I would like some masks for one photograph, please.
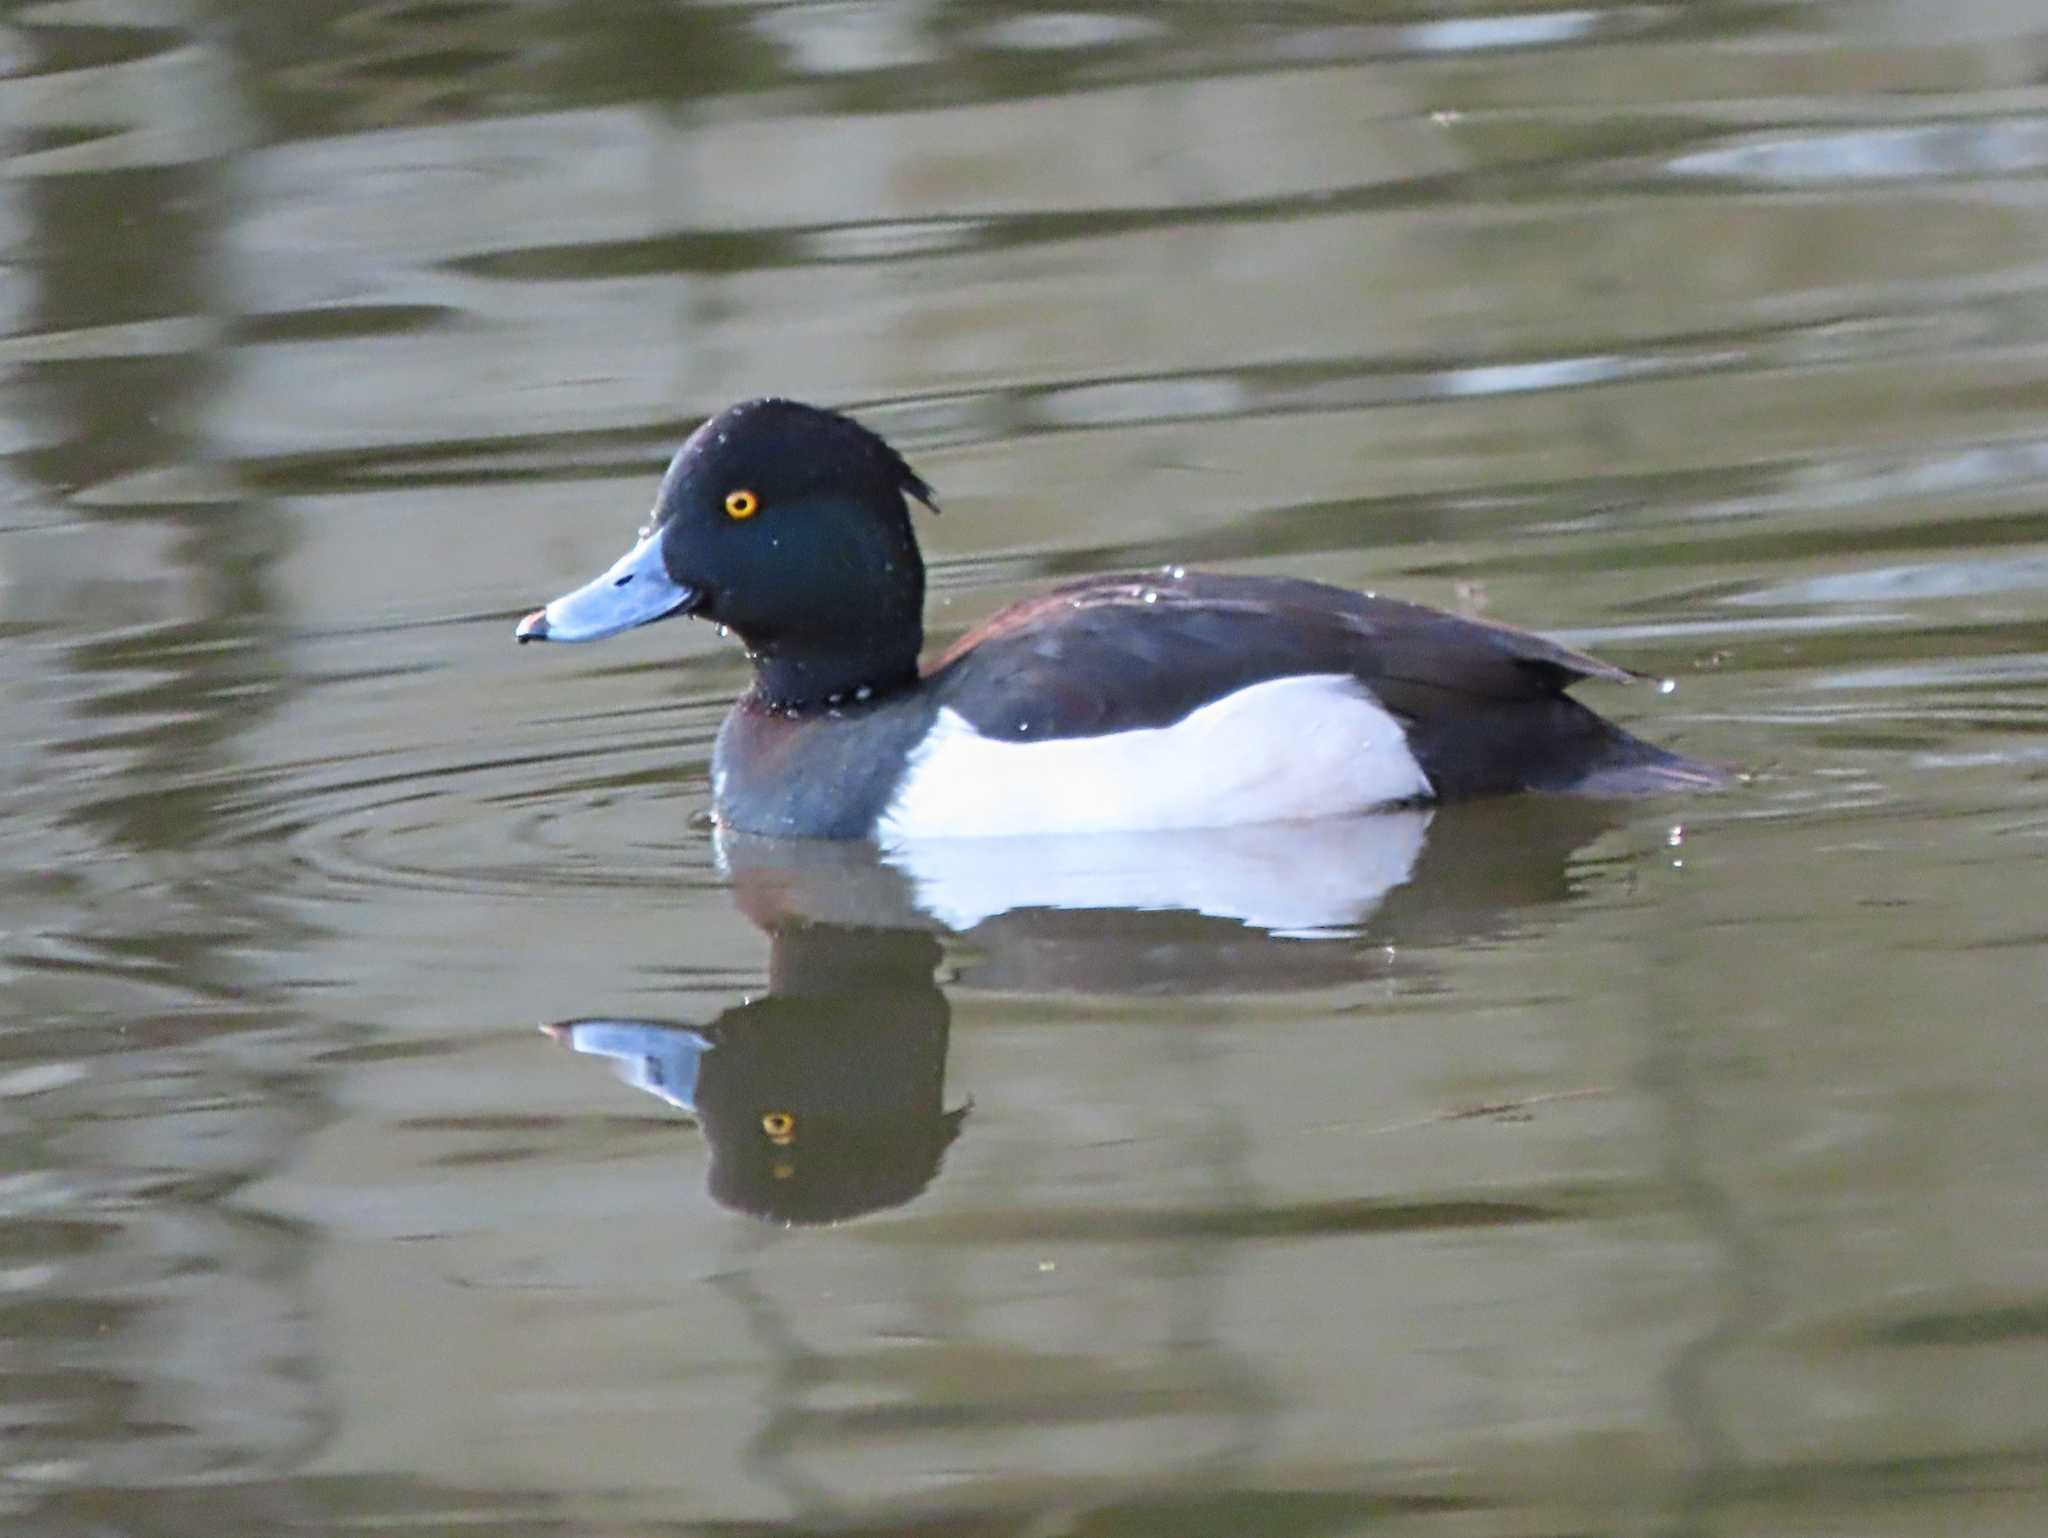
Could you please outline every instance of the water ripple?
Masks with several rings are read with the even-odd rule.
[[[1707,178],[1786,188],[1812,188],[1873,183],[2032,175],[2048,169],[2048,118],[2032,115],[1925,124],[1873,126],[1851,129],[1749,137],[1671,159],[1665,167],[1674,176]]]
[[[1614,384],[1829,368],[1974,349],[2020,349],[2048,345],[2048,315],[2004,292],[1877,316],[1826,312],[1767,325],[1689,332],[1556,354],[1328,357],[1244,362],[1227,369],[1157,370],[1140,374],[1061,378],[841,403],[911,451],[1002,442],[1037,433],[1339,411],[1561,392]],[[701,417],[688,415],[635,427],[372,447],[244,460],[242,473],[254,487],[305,492],[655,473]],[[2027,444],[1984,444],[1930,451],[1923,475],[1958,482],[2012,474],[2014,455],[2033,456]],[[1816,481],[1806,500],[1858,500],[1868,492]],[[320,311],[301,318],[270,317],[269,328],[321,327]],[[367,324],[402,327],[433,322],[410,315],[373,317]],[[1844,473],[1839,458],[1827,470],[1831,482]],[[1957,489],[1928,483],[1926,492]]]
[[[443,761],[424,753],[395,755],[371,767],[359,759],[330,759],[277,767],[265,782],[227,800],[218,809],[219,838],[202,858],[241,878],[314,900],[351,901],[391,889],[551,900],[571,889],[626,891],[717,884],[709,852],[689,828],[689,808],[705,799],[709,730],[648,734],[637,721],[631,729],[566,750]]]
[[[195,841],[126,871],[137,892],[171,881],[200,888],[232,888],[243,899],[277,895],[312,904],[371,900],[381,892],[404,891],[546,899],[570,890],[668,889],[717,883],[710,851],[691,828],[691,811],[706,801],[709,745],[724,704],[707,702],[682,707],[613,709],[534,721],[480,752],[454,739],[266,762],[227,770],[190,772],[138,795],[119,777],[101,776],[103,789],[72,796],[70,817],[96,823],[151,815],[149,804],[204,807]],[[103,732],[69,746],[105,758],[113,741],[137,736],[125,717],[115,740]],[[95,941],[73,963],[97,970],[109,965],[104,946]],[[334,683],[388,685],[402,670],[374,672]],[[37,964],[62,965],[66,958],[44,946]],[[104,902],[121,896],[102,879],[96,889]]]

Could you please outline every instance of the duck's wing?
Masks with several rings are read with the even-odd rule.
[[[1566,695],[1584,678],[1626,683],[1640,676],[1528,632],[1421,606],[1295,579],[1191,575],[1100,579],[1076,583],[1003,611],[945,653],[926,676],[932,705],[953,710],[986,738],[1038,742],[1168,726],[1219,699],[1265,681],[1308,675],[1349,678],[1394,718],[1434,795],[1452,797],[1535,789],[1626,795],[1726,785],[1727,773],[1643,742]]]
[[[1046,740],[1169,725],[1202,706],[1253,684],[1292,676],[1331,675],[1355,677],[1390,713],[1410,724],[1477,708],[1551,700],[1586,677],[1626,683],[1637,675],[1534,634],[1417,605],[1296,579],[1191,574],[1181,577],[1115,577],[1077,582],[1005,609],[943,653],[927,675],[937,697],[985,735]]]

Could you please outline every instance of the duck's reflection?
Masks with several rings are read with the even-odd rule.
[[[622,1079],[695,1116],[710,1147],[709,1194],[727,1208],[788,1224],[828,1223],[908,1202],[930,1183],[968,1108],[945,1109],[943,1096],[950,1009],[934,979],[940,958],[939,942],[928,932],[868,930],[795,922],[774,930],[769,993],[725,1012],[703,1027],[637,1019],[580,1019],[544,1028],[576,1051],[610,1058]]]
[[[1432,810],[1395,811],[1353,818],[1137,835],[935,841],[879,851],[867,845],[720,834],[718,851],[743,911],[770,933],[795,918],[875,929],[937,929],[961,943],[953,961],[960,986],[1008,991],[1121,995],[1293,991],[1333,986],[1409,967],[1404,951],[1456,944],[1514,927],[1524,910],[1565,899],[1573,891],[1573,855],[1626,815],[1615,802],[1525,797]]]
[[[944,934],[957,941],[950,980],[961,987],[1037,993],[1182,994],[1299,990],[1400,973],[1438,948],[1513,928],[1520,914],[1571,894],[1574,853],[1616,822],[1615,808],[1592,802],[1527,800],[1305,824],[1143,836],[965,841],[885,851],[862,845],[721,836],[719,851],[742,910],[772,939],[768,992],[703,1024],[591,1017],[545,1028],[576,1051],[611,1059],[623,1080],[696,1117],[711,1147],[710,1194],[726,1207],[782,1223],[829,1223],[909,1202],[930,1184],[967,1111],[944,1106],[950,1007],[937,982]]]

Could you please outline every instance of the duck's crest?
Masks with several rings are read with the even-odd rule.
[[[694,437],[702,437],[735,427],[746,421],[777,434],[787,432],[795,442],[808,443],[814,452],[828,442],[850,458],[863,459],[880,471],[885,480],[935,514],[941,511],[931,487],[885,439],[849,415],[788,398],[770,396],[740,402],[707,421]]]

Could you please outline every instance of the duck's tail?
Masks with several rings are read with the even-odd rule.
[[[1622,797],[1695,793],[1725,790],[1739,783],[1739,775],[1728,769],[1688,757],[1657,746],[1605,722],[1612,735],[1607,750],[1570,783],[1555,788],[1570,794],[1603,797]]]

